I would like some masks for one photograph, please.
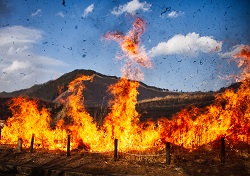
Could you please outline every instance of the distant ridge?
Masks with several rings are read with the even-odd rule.
[[[55,80],[52,80],[40,85],[35,85],[29,88],[9,93],[4,92],[0,93],[0,119],[5,119],[11,115],[6,104],[11,98],[21,96],[34,99],[38,99],[40,106],[50,107],[52,116],[56,117],[58,112],[62,109],[62,105],[60,103],[59,99],[66,99],[69,94],[68,91],[68,84],[80,75],[93,76],[93,81],[84,81],[85,90],[83,90],[84,104],[87,110],[95,119],[100,118],[96,121],[102,121],[110,110],[108,103],[112,98],[112,95],[107,91],[109,86],[116,83],[119,79],[117,76],[109,76],[90,70],[79,69],[65,74]],[[192,106],[203,107],[210,105],[214,100],[216,94],[224,92],[228,88],[236,90],[238,89],[241,83],[235,83],[226,88],[222,88],[217,92],[174,92],[147,85],[139,81],[139,84],[136,108],[140,115],[140,120],[145,120],[149,118],[154,119],[162,117],[170,117],[182,109]]]
[[[0,93],[0,97],[4,98],[8,98],[22,96],[32,98],[34,98],[45,101],[52,102],[56,101],[59,96],[67,91],[68,84],[80,75],[95,76],[92,82],[87,81],[83,83],[86,87],[86,90],[83,91],[86,106],[99,106],[104,104],[106,105],[111,96],[107,91],[109,86],[117,82],[119,78],[115,76],[108,76],[97,72],[92,70],[77,69],[71,72],[65,74],[55,80],[51,80],[43,84],[35,85],[29,88],[16,91],[9,93],[4,92]],[[179,94],[176,92],[166,92],[166,90],[147,85],[141,82],[140,81],[138,100],[142,100],[147,99],[158,97],[163,97],[170,94]]]

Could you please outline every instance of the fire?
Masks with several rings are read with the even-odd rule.
[[[68,91],[72,94],[68,97],[67,105],[66,106],[68,110],[66,115],[70,116],[73,122],[67,126],[66,127],[69,132],[73,137],[73,141],[72,147],[75,148],[77,147],[80,148],[82,147],[89,151],[91,143],[93,145],[94,145],[98,143],[101,132],[99,132],[96,123],[93,122],[93,119],[85,109],[84,106],[84,99],[82,95],[82,92],[85,88],[83,84],[82,85],[82,81],[90,81],[94,78],[90,76],[84,76],[84,75],[77,78],[71,82],[70,83],[68,87]],[[90,148],[93,150],[93,147]]]
[[[197,147],[214,141],[223,136],[228,138],[235,142],[241,141],[245,141],[250,144],[249,138],[250,132],[250,72],[250,52],[249,47],[243,47],[240,53],[234,55],[239,67],[242,67],[242,71],[241,78],[243,80],[241,85],[239,89],[235,92],[230,89],[226,90],[223,94],[218,94],[214,103],[204,109],[193,108],[193,109],[189,111],[186,108],[173,117],[174,118],[170,121],[162,118],[162,123],[163,129],[167,129],[161,135],[164,140],[170,139],[174,144],[181,145],[186,148],[192,149]]]
[[[139,121],[139,115],[135,108],[137,96],[138,92],[137,93],[137,88],[140,84],[137,82],[130,81],[124,78],[120,78],[122,79],[116,84],[110,87],[110,91],[114,96],[114,101],[110,103],[114,104],[113,105],[110,112],[105,119],[104,126],[108,138],[112,140],[116,138],[121,141],[119,145],[122,150],[126,150],[126,148],[132,148],[132,146],[137,146],[134,144],[139,144],[144,147],[149,147],[153,146],[158,143],[159,137],[159,132],[154,130],[154,124],[149,122],[145,128],[145,129],[142,128]],[[112,141],[111,142],[112,145]]]
[[[123,70],[123,77],[115,84],[110,86],[108,91],[112,94],[114,98],[110,103],[111,110],[105,119],[102,125],[96,123],[84,107],[84,101],[83,92],[85,88],[84,82],[94,80],[95,76],[79,76],[68,85],[68,92],[69,96],[65,102],[65,107],[70,121],[66,122],[61,118],[54,127],[51,127],[51,119],[49,111],[45,108],[38,108],[37,101],[24,98],[13,98],[10,107],[13,115],[7,120],[2,132],[1,144],[16,144],[18,138],[22,138],[25,146],[29,146],[30,140],[33,133],[35,136],[35,148],[57,149],[66,150],[66,139],[67,135],[71,135],[71,149],[77,148],[92,151],[112,151],[114,138],[119,140],[119,151],[136,150],[142,151],[148,148],[162,145],[167,142],[184,147],[188,149],[194,149],[214,141],[223,136],[237,143],[239,141],[246,141],[250,145],[250,140],[248,140],[250,133],[250,107],[249,48],[245,47],[234,57],[240,61],[239,66],[243,68],[243,80],[240,88],[236,91],[229,89],[222,93],[217,95],[213,104],[201,109],[195,107],[190,110],[184,109],[175,115],[169,120],[164,117],[155,122],[139,122],[140,114],[136,111],[136,107],[139,83],[128,79],[142,79],[143,75],[139,66],[148,67],[152,65],[143,48],[139,46],[140,38],[144,31],[145,22],[140,18],[136,18],[132,29],[125,35],[119,32],[111,32],[106,34],[105,38],[117,41],[125,55],[126,60],[126,64]]]
[[[245,80],[246,79],[250,77],[250,46],[243,46],[242,50],[238,53],[234,55],[234,57],[235,61],[238,63],[238,66],[243,68],[242,71],[239,81]]]
[[[36,100],[29,100],[25,98],[20,97],[18,98],[13,98],[10,106],[13,116],[10,118],[8,118],[2,131],[2,136],[1,143],[15,144],[18,138],[22,138],[24,146],[28,146],[29,145],[32,134],[34,134],[36,139],[36,147],[40,147],[44,148],[53,149],[60,148],[61,143],[60,145],[53,141],[56,140],[57,134],[56,136],[56,131],[51,130],[50,123],[51,121],[50,114],[44,107],[39,111]]]
[[[129,81],[128,79],[138,80],[143,79],[143,75],[141,71],[139,66],[149,68],[153,65],[150,60],[147,56],[144,48],[139,46],[140,42],[140,36],[144,33],[145,29],[145,23],[142,19],[137,17],[134,22],[131,30],[125,35],[122,33],[117,31],[115,32],[110,32],[105,35],[105,38],[109,40],[114,40],[118,42],[121,48],[125,55],[126,63],[122,70],[123,76],[119,82],[109,88],[110,92],[114,95],[114,100],[110,103],[112,104],[111,111],[106,118],[103,126],[105,131],[108,138],[112,140],[116,138],[121,141],[119,145],[121,150],[126,150],[126,148],[134,148],[130,146],[140,143],[143,147],[149,147],[154,145],[158,143],[159,137],[159,132],[154,130],[154,124],[149,122],[144,129],[140,126],[139,119],[139,115],[135,108],[137,100],[137,96],[138,92],[137,90],[139,83],[135,81]],[[111,140],[109,143],[112,144]]]
[[[246,140],[248,139],[250,132],[250,114],[249,116],[250,108],[250,80],[245,80],[237,92],[235,92],[232,90],[228,90],[224,93],[216,96],[215,103],[203,109],[194,108],[190,110],[185,109],[180,112],[174,116],[172,120],[162,119],[162,128],[167,130],[160,135],[164,138],[171,139],[171,143],[185,147],[185,148],[194,149],[200,146],[214,141],[222,137],[226,137],[231,140],[235,142]],[[167,128],[168,125],[172,128]]]
[[[148,68],[152,67],[152,64],[149,57],[147,55],[145,50],[143,46],[139,46],[140,42],[140,38],[143,33],[144,33],[145,29],[145,24],[144,20],[138,17],[137,16],[134,23],[133,24],[133,28],[125,35],[121,32],[118,31],[114,32],[110,32],[105,35],[104,38],[110,40],[114,40],[118,42],[121,48],[124,53],[124,58],[126,58],[126,64],[122,70],[123,74],[123,77],[127,77],[126,78],[135,80],[139,79],[139,80],[143,79],[143,75],[139,67],[137,66],[140,66]]]

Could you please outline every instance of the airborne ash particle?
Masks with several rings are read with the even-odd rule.
[[[62,5],[66,7],[65,2],[65,0],[62,0]]]
[[[161,14],[161,16],[168,11],[171,11],[171,7],[167,7],[166,6],[165,11],[164,10]]]

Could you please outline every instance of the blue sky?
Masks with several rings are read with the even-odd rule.
[[[204,0],[196,1],[170,0],[166,1],[140,0],[84,0],[65,0],[65,7],[60,0],[55,1],[45,0],[0,0],[0,92],[4,91],[9,92],[30,87],[35,84],[39,84],[57,78],[63,74],[78,69],[91,69],[103,74],[120,77],[122,75],[120,70],[124,64],[123,60],[116,60],[116,55],[122,52],[117,42],[102,39],[107,32],[119,30],[125,34],[130,30],[136,15],[142,18],[146,21],[146,29],[141,38],[140,45],[144,47],[154,66],[149,69],[143,68],[144,78],[143,82],[149,85],[171,90],[188,91],[204,91],[217,90],[230,84],[234,80],[228,80],[228,76],[240,74],[240,70],[232,60],[232,56],[244,46],[249,46],[250,40],[250,0]]]

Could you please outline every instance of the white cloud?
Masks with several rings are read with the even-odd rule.
[[[92,13],[94,9],[94,4],[92,4],[88,6],[84,11],[82,15],[83,17],[87,17],[89,13]]]
[[[10,73],[14,72],[18,70],[26,69],[30,66],[32,65],[28,62],[23,62],[15,60],[16,61],[13,61],[10,65],[3,69],[1,70],[6,73]]]
[[[176,18],[184,14],[184,12],[178,11],[173,11],[169,13],[168,13],[167,17],[170,18]]]
[[[56,77],[52,75],[58,75],[62,74],[55,70],[58,67],[63,67],[67,66],[67,64],[59,60],[38,54],[33,52],[33,47],[40,43],[42,37],[43,31],[31,28],[20,26],[14,26],[8,27],[0,28],[0,80],[1,84],[0,88],[0,92],[5,91],[11,92],[12,91],[30,87],[35,84],[42,83],[54,78]]]
[[[39,16],[37,15],[41,16],[42,11],[43,10],[39,9],[37,10],[33,13],[31,15],[32,17],[37,16]]]
[[[42,38],[42,31],[36,29],[28,28],[21,26],[12,26],[14,27],[10,27],[0,28],[0,46],[9,45],[14,43],[21,47],[25,44],[28,44],[35,43]],[[15,44],[14,46],[16,46]]]
[[[127,12],[127,13],[134,14],[135,14],[136,11],[140,10],[144,11],[144,12],[149,10],[151,6],[151,4],[149,4],[145,1],[140,3],[139,0],[133,0],[129,2],[128,3],[123,5],[119,5],[119,7],[115,7],[112,11],[111,13],[115,15],[120,15]]]
[[[64,17],[66,16],[62,13],[64,12],[59,12],[55,15],[58,16],[59,16],[63,18]]]
[[[185,36],[180,34],[176,35],[170,39],[166,42],[162,42],[160,43],[149,51],[149,55],[152,57],[160,55],[162,55],[179,54],[189,56],[195,56],[201,53],[217,52],[221,51],[222,42],[214,40],[213,37],[209,36],[202,36],[202,37],[198,34],[194,32],[193,33],[189,33]]]

